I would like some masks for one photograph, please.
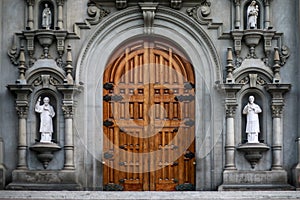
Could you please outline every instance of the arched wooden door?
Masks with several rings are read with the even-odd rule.
[[[140,40],[123,48],[123,52],[119,53],[111,62],[105,71],[103,79],[103,129],[104,133],[103,158],[105,164],[103,170],[103,181],[105,190],[132,190],[136,191],[159,190],[193,190],[195,181],[195,160],[194,129],[195,125],[194,74],[192,66],[183,56],[179,56],[171,46],[161,42]]]

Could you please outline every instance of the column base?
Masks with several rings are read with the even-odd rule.
[[[234,190],[234,191],[257,190],[295,190],[295,187],[292,186],[287,183],[287,173],[285,170],[267,171],[234,171],[230,170],[230,171],[225,170],[223,173],[223,184],[219,186],[218,190],[221,191],[229,191]]]
[[[6,169],[5,166],[4,166],[0,164],[0,190],[3,190],[5,187],[5,173]]]
[[[296,190],[300,191],[300,164],[298,164],[293,170],[293,183],[296,188]]]
[[[51,191],[55,191],[68,190],[73,191],[82,190],[82,187],[77,181],[76,175],[74,170],[63,170],[59,171],[45,170],[14,170],[12,173],[12,177],[13,181],[5,189],[12,190],[34,190],[45,191],[43,190]]]

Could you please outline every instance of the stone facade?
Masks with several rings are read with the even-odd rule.
[[[292,190],[300,188],[300,113],[298,108],[299,94],[299,54],[300,2],[292,0],[255,0],[258,9],[257,28],[247,29],[247,9],[252,0],[175,0],[151,1],[119,0],[7,0],[0,1],[1,37],[1,58],[0,119],[0,189],[31,190],[103,190],[103,166],[105,162],[103,146],[103,77],[104,71],[113,55],[127,43],[140,39],[167,41],[180,49],[182,54],[187,56],[194,68],[195,80],[195,189],[200,191],[205,190],[263,190],[267,189],[282,190]],[[48,96],[56,114],[53,120],[53,144],[39,144],[39,119],[34,109],[37,98]],[[245,116],[241,113],[249,95],[253,95],[263,111],[259,118],[261,126],[259,137],[260,144],[247,144],[245,129]],[[42,26],[42,13],[46,3],[51,11],[51,25],[46,30]]]

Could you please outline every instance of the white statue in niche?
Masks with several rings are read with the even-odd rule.
[[[50,29],[52,22],[52,14],[50,8],[49,9],[48,4],[45,4],[45,7],[42,13],[42,27],[46,29]]]
[[[257,4],[256,6],[256,1],[252,1],[248,7],[247,10],[247,21],[248,19],[247,28],[250,29],[256,29],[257,27],[257,20],[259,12],[259,8]]]
[[[41,138],[40,142],[43,143],[52,143],[53,124],[52,119],[55,115],[55,113],[53,107],[49,104],[50,100],[47,96],[43,99],[43,103],[45,104],[40,105],[41,97],[39,97],[37,102],[35,106],[35,111],[38,113],[40,113],[40,127],[39,131],[41,134]]]
[[[248,143],[259,143],[258,138],[258,134],[260,131],[259,120],[258,113],[261,113],[262,111],[262,110],[259,105],[255,104],[254,101],[254,96],[249,96],[249,100],[248,104],[244,107],[243,112],[243,114],[246,114],[247,116],[246,130]]]

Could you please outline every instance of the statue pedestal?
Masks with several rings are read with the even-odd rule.
[[[49,190],[53,191],[70,190],[82,190],[82,186],[77,182],[77,177],[74,170],[62,170],[58,171],[48,170],[15,170],[12,172],[12,176],[13,182],[8,185],[6,189],[11,190],[36,190],[45,191]]]
[[[241,191],[248,190],[295,190],[294,186],[289,185],[287,181],[287,172],[284,170],[259,171],[242,171],[234,170],[236,171],[229,170],[225,170],[223,173],[223,184],[217,189],[220,191],[226,191],[237,190]]]

